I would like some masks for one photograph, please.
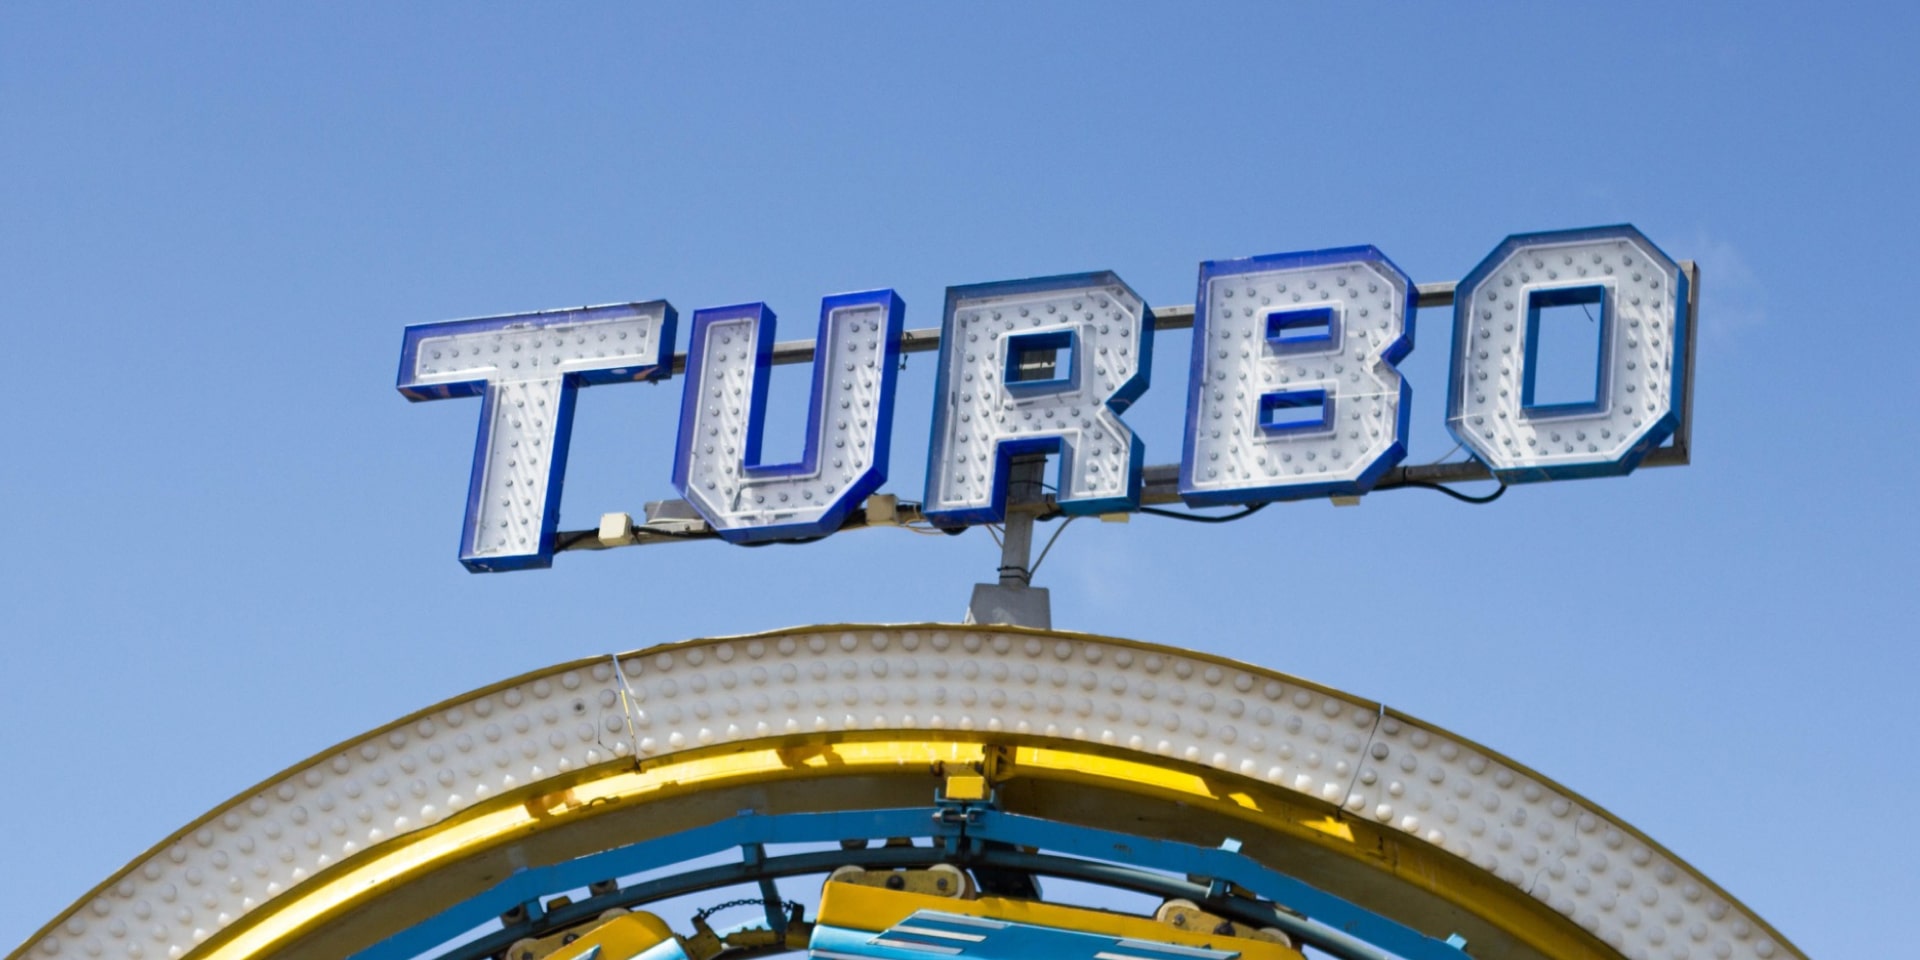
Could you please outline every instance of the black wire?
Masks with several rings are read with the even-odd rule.
[[[1260,503],[1231,514],[1214,516],[1142,506],[1139,512],[1185,521],[1203,523],[1226,523],[1247,517],[1265,507],[1267,503]],[[1499,499],[1508,489],[1504,483],[1491,493],[1479,496],[1463,493],[1444,485],[1425,481],[1405,481],[1397,486],[1418,488],[1436,491],[1460,502],[1475,505],[1489,504]]]
[[[1249,506],[1232,514],[1220,515],[1207,515],[1181,511],[1176,511],[1146,506],[1139,507],[1139,511],[1143,513],[1191,522],[1217,524],[1238,520],[1256,513],[1265,508],[1266,502]]]
[[[707,539],[716,535],[663,530],[637,525],[632,528],[635,534],[643,534],[649,537],[675,539]],[[571,549],[583,542],[598,537],[598,530],[577,531],[557,539],[554,552],[563,552]]]
[[[1503,483],[1495,490],[1488,495],[1478,496],[1463,493],[1441,484],[1423,481],[1406,481],[1399,486],[1413,487],[1437,491],[1461,502],[1474,505],[1484,505],[1499,499],[1507,491],[1507,485]]]
[[[816,537],[783,539],[740,543],[739,546],[748,547],[764,547],[778,545],[791,545],[811,543],[826,539],[825,535]]]
[[[1231,514],[1209,515],[1144,506],[1138,508],[1141,513],[1189,522],[1215,524],[1231,522],[1250,516],[1265,508],[1267,502],[1252,505]],[[1463,493],[1442,484],[1424,481],[1404,481],[1396,486],[1419,488],[1436,491],[1463,503],[1481,505],[1492,503],[1504,495],[1508,486],[1503,483],[1491,493],[1477,496]],[[556,543],[555,552],[566,551],[584,540],[597,535],[597,531],[580,531]],[[782,544],[805,544],[824,540],[825,536],[745,543],[740,546],[761,547]],[[690,539],[706,539],[710,535],[650,530],[643,531],[651,536]],[[956,536],[966,532],[970,526],[935,527],[947,535]],[[1065,515],[1063,511],[1057,510],[1037,517],[1037,521],[1046,521]]]

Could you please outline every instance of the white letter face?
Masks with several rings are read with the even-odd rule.
[[[470,571],[487,572],[550,566],[568,446],[575,390],[582,385],[664,379],[670,375],[677,313],[665,300],[413,325],[406,328],[397,387],[408,399],[418,401],[484,394],[480,429],[473,462],[460,557]]]
[[[1411,391],[1394,365],[1412,349],[1417,288],[1407,275],[1371,246],[1202,262],[1197,296],[1186,435],[1179,478],[1182,498],[1195,506],[1362,494],[1405,456]]]
[[[1031,453],[1058,453],[1057,502],[1069,514],[1099,514],[1138,507],[1144,445],[1119,416],[1149,385],[1154,318],[1142,299],[1110,271],[948,288],[943,326],[924,508],[930,519],[947,524],[995,522],[1004,519],[1008,472],[1013,456]]]
[[[1448,413],[1448,429],[1505,483],[1626,474],[1651,450],[1676,430],[1683,412],[1675,399],[1685,397],[1683,352],[1689,283],[1679,266],[1630,225],[1511,236],[1467,276],[1456,289],[1454,339]],[[1598,346],[1591,396],[1578,402],[1536,403],[1543,309],[1576,306],[1597,330]]]
[[[760,444],[776,324],[773,312],[760,303],[695,311],[674,470],[674,484],[723,539],[736,543],[826,536],[840,527],[849,512],[885,481],[904,306],[891,289],[831,296],[823,301],[803,459],[791,464],[761,465]]]

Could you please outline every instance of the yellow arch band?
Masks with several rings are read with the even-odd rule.
[[[1059,821],[1210,846],[1232,835],[1250,858],[1433,935],[1464,934],[1472,955],[1553,958],[1801,958],[1777,932],[1670,852],[1571,791],[1496,753],[1380,705],[1268,670],[1194,652],[1081,634],[999,627],[840,625],[698,640],[550,667],[431,707],[298,764],[188,825],[85,896],[9,957],[292,958],[345,956],[498,883],[512,872],[702,825],[747,809],[768,813],[926,806],[944,768],[976,765],[997,788],[1003,808]]]

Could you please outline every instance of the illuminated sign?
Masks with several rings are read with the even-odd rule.
[[[1200,266],[1177,496],[1192,506],[1212,506],[1365,494],[1406,457],[1412,391],[1396,365],[1412,351],[1420,288],[1379,250],[1364,246],[1203,262]],[[1626,474],[1683,425],[1690,299],[1688,273],[1633,227],[1626,225],[1510,236],[1453,288],[1454,328],[1446,426],[1504,484]],[[949,287],[942,321],[923,515],[944,527],[1000,521],[1006,514],[1014,458],[1049,453],[1057,460],[1054,503],[1063,514],[1111,514],[1140,508],[1145,443],[1122,415],[1149,386],[1156,314],[1117,274],[1093,273]],[[792,464],[761,464],[760,439],[776,327],[773,311],[760,302],[694,312],[672,478],[686,504],[720,537],[738,544],[832,534],[886,479],[898,359],[903,350],[905,305],[893,290],[828,296],[822,305],[803,457]],[[552,562],[575,388],[672,376],[677,312],[660,301],[414,325],[405,332],[398,387],[411,400],[483,396],[460,557],[475,572],[542,567]],[[1544,313],[1576,306],[1598,330],[1590,395],[1557,399],[1538,390]]]
[[[759,303],[696,311],[688,355],[681,418],[672,476],[675,485],[722,537],[735,543],[823,535],[837,530],[847,512],[884,482],[889,453],[894,391],[905,306],[891,289],[827,297],[823,303],[803,459],[789,464],[763,465],[758,461],[775,326],[774,312]]]
[[[1679,347],[1685,332],[1688,281],[1679,266],[1630,226],[1515,236],[1504,242],[1462,280],[1455,293],[1455,331],[1447,423],[1456,437],[1506,483],[1623,474],[1678,427],[1685,387]],[[1536,403],[1535,386],[1541,309],[1581,304],[1597,315],[1601,341],[1592,400],[1572,403]]]
[[[569,441],[575,390],[580,386],[631,380],[661,380],[670,375],[677,313],[666,301],[593,307],[415,325],[406,329],[397,387],[411,401],[482,395],[483,399],[460,553],[469,570],[502,570],[544,566],[549,563]]]
[[[1058,503],[1067,513],[1094,514],[1129,510],[1138,506],[1144,443],[1119,416],[1148,387],[1154,322],[1143,300],[1111,272],[949,288],[943,324],[925,497],[926,514],[938,523],[992,522],[1004,518],[1010,458],[1021,453],[1059,453]]]
[[[1192,504],[1232,504],[1363,492],[1406,455],[1410,389],[1393,365],[1412,350],[1417,291],[1413,281],[1374,247],[1361,247],[1210,262],[1201,264],[1180,485],[1181,496]]]

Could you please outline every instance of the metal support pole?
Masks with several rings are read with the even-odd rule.
[[[1031,560],[1034,528],[1037,518],[1049,508],[1042,483],[1047,459],[1044,453],[1015,457],[1010,465],[1008,494],[997,583],[975,584],[968,608],[966,622],[1006,624],[1051,629],[1050,595],[1046,589],[1031,586]]]
[[[1010,466],[1008,495],[998,578],[1002,587],[1027,587],[1031,585],[1031,561],[1033,534],[1038,513],[1045,509],[1045,500],[1042,486],[1046,461],[1044,453],[1014,457]]]

